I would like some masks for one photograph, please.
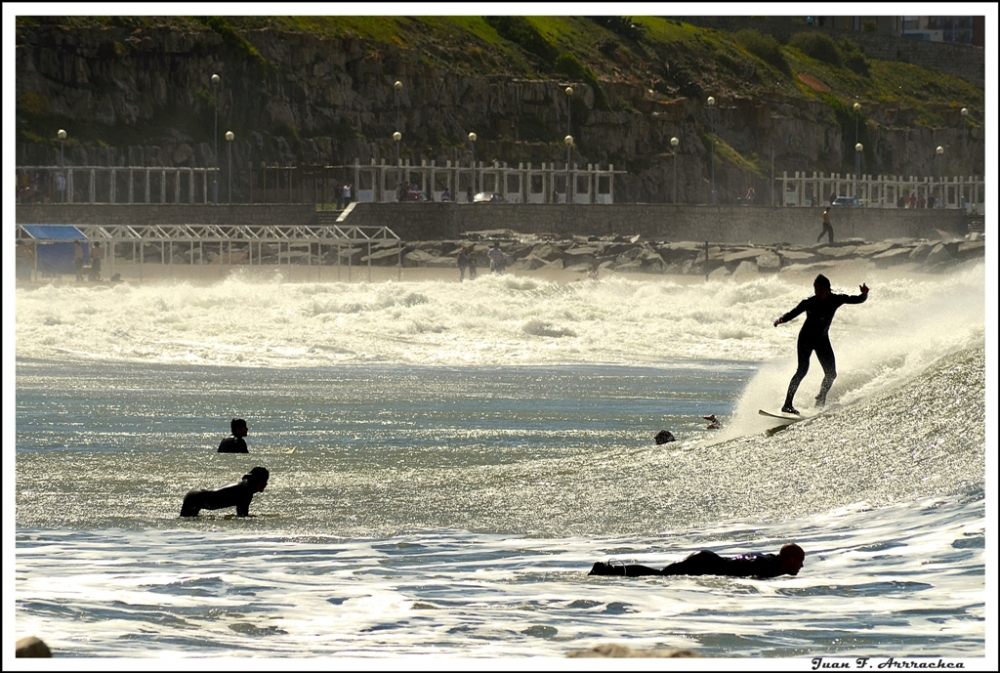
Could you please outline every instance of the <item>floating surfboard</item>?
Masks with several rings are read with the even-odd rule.
[[[251,514],[249,518],[276,518],[281,515],[277,513],[264,513],[262,514]],[[231,520],[239,518],[234,514],[228,514],[221,517],[225,520]]]
[[[804,416],[784,413],[774,413],[759,409],[759,415],[781,420],[790,423],[806,420]]]

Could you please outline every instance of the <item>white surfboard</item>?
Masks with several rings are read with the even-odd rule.
[[[806,420],[804,416],[784,413],[779,413],[777,414],[760,409],[759,412],[760,415],[784,421],[790,423]]]

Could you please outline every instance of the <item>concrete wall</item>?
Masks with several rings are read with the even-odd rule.
[[[506,230],[529,234],[550,234],[558,237],[617,235],[667,241],[702,241],[763,244],[786,243],[803,245],[815,242],[822,228],[822,208],[703,206],[656,204],[620,204],[610,205],[489,203],[484,204],[432,203],[358,203],[344,224],[352,226],[387,227],[405,240],[459,239],[469,231]],[[276,205],[231,206],[123,205],[18,205],[16,221],[20,224],[273,224],[277,225],[316,224],[319,218],[312,206]],[[938,231],[960,232],[963,225],[963,210],[838,208],[830,211],[836,239],[857,238],[871,241],[892,238],[940,238]]]
[[[16,208],[16,220],[18,224],[115,224],[119,225],[138,224],[317,224],[318,217],[314,204],[235,204],[231,205],[145,204],[18,204]]]

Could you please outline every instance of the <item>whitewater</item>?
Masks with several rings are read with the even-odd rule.
[[[910,275],[854,265],[824,270],[836,292],[855,294],[863,281],[872,289],[867,303],[841,307],[831,329],[839,374],[823,413],[784,428],[756,413],[760,407],[776,411],[795,366],[794,344],[802,319],[774,328],[772,322],[811,293],[811,272],[720,280],[617,275],[565,283],[518,275],[428,281],[287,283],[279,272],[262,278],[235,274],[217,283],[179,281],[101,286],[48,285],[16,289],[15,451],[4,455],[15,515],[15,635],[39,635],[60,655],[168,664],[173,657],[394,660],[412,662],[553,658],[610,641],[636,648],[689,648],[706,657],[790,659],[804,667],[812,656],[986,657],[986,393],[988,304],[985,267],[979,262],[942,275]],[[771,579],[588,577],[593,561],[613,559],[661,566],[703,548],[727,554],[775,550],[793,540],[807,551],[801,574]],[[250,508],[261,517],[234,521],[208,512],[195,521],[178,519],[180,501],[188,488],[225,486],[259,463],[271,469],[271,482]],[[250,456],[214,453],[234,415],[248,419]],[[823,374],[815,359],[796,400],[807,415]],[[657,447],[651,439],[662,428],[678,441]],[[723,430],[706,430],[709,412],[723,419]]]

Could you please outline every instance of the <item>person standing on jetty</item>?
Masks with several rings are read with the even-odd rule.
[[[756,553],[727,558],[708,550],[703,550],[692,554],[682,561],[670,564],[660,570],[637,564],[625,565],[615,565],[603,562],[596,562],[589,574],[594,575],[613,576],[617,575],[629,577],[655,575],[671,576],[680,575],[696,576],[705,575],[770,578],[786,574],[796,576],[804,564],[804,551],[797,543],[783,545],[778,554],[762,554]]]
[[[503,253],[498,242],[489,250],[488,255],[490,259],[490,269],[493,274],[501,274],[505,271],[506,261]]]
[[[101,250],[99,242],[95,242],[91,248],[90,255],[91,267],[89,277],[90,281],[101,281],[101,270],[103,254]]]
[[[798,336],[797,345],[798,362],[796,371],[790,381],[781,412],[799,415],[793,404],[794,397],[802,380],[808,372],[811,354],[814,350],[824,371],[824,376],[819,393],[815,399],[817,408],[825,404],[827,394],[837,376],[835,356],[828,333],[834,315],[838,308],[845,304],[861,304],[867,300],[869,289],[865,283],[860,286],[861,295],[832,294],[830,280],[820,273],[814,281],[814,295],[802,301],[793,309],[774,321],[774,327],[792,320],[805,311],[807,316]]]
[[[467,258],[469,278],[470,281],[476,279],[477,273],[477,264],[474,244],[470,246],[466,249],[467,253]]]
[[[823,228],[817,239],[817,244],[824,235],[828,235],[828,241],[831,245],[834,241],[834,234],[830,218],[830,209],[828,206],[823,213]]]
[[[197,517],[201,509],[215,510],[236,507],[236,516],[241,517],[249,517],[249,509],[253,496],[266,488],[269,480],[269,472],[265,467],[256,466],[249,473],[243,476],[240,482],[216,490],[204,489],[190,491],[184,496],[180,517]]]
[[[457,263],[460,274],[460,282],[463,282],[468,264],[468,257],[466,253],[466,250],[463,246],[459,251],[457,257]]]
[[[81,242],[78,240],[74,242],[74,264],[76,275],[76,280],[79,282],[84,280],[83,270],[84,262],[84,254]]]
[[[244,419],[235,418],[231,420],[231,436],[224,439],[220,442],[217,453],[249,453],[247,444],[244,439],[248,433],[248,426]]]

